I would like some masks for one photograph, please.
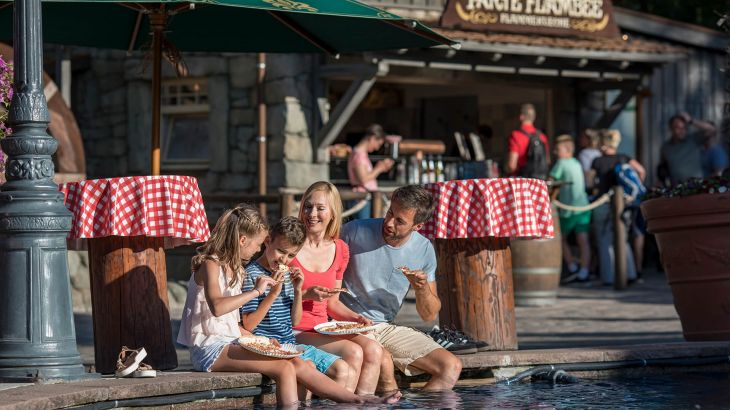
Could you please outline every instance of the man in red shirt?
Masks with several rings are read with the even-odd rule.
[[[545,174],[547,174],[547,166],[550,162],[550,153],[548,139],[546,135],[538,130],[534,125],[536,114],[534,105],[530,104],[522,104],[519,117],[521,124],[519,129],[513,131],[510,136],[508,144],[508,159],[505,165],[505,172],[511,176],[527,176],[531,177],[535,175],[524,175],[524,171],[528,161],[528,150],[530,143],[530,135],[535,135],[539,132],[539,139],[544,144]]]

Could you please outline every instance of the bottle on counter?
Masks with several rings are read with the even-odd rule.
[[[436,160],[435,166],[435,170],[436,182],[445,182],[446,180],[445,172],[444,167],[443,158],[441,155],[437,155]]]

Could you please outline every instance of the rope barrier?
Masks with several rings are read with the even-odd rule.
[[[371,195],[369,192],[366,198],[362,199],[351,208],[343,212],[342,217],[343,218],[349,217],[350,216],[358,212],[366,206],[371,199]]]
[[[613,195],[613,191],[609,191],[598,198],[593,202],[587,205],[583,206],[575,206],[564,204],[559,201],[555,199],[551,201],[556,207],[561,209],[575,212],[579,212],[590,211],[602,205],[610,200]],[[634,202],[634,197],[628,195],[624,195],[625,200],[626,204],[630,204]]]

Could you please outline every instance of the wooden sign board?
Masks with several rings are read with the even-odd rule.
[[[505,32],[562,36],[614,38],[621,35],[614,18],[611,0],[448,0],[440,21],[440,27],[482,31]]]

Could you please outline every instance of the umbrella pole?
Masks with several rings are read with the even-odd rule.
[[[264,83],[266,68],[266,53],[258,53],[257,76],[258,112],[258,176],[259,194],[263,196],[267,194],[267,131],[266,127],[267,117],[267,109],[264,96]],[[261,214],[266,218],[267,212],[267,207],[266,202],[262,200],[259,205]]]
[[[164,9],[159,12],[153,12],[149,17],[150,25],[152,29],[153,39],[153,65],[152,88],[152,126],[151,135],[152,139],[151,144],[151,175],[155,176],[160,175],[160,136],[161,114],[161,78],[162,40],[163,32],[166,22],[166,15]]]

